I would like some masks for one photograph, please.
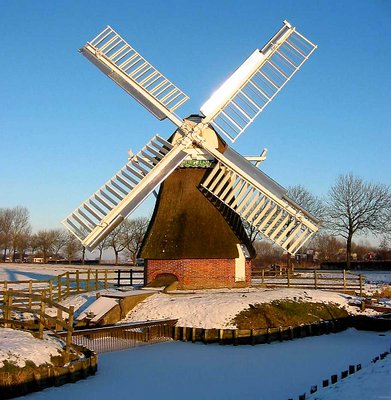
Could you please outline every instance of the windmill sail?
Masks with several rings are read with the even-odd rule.
[[[222,154],[211,147],[207,149],[219,160],[202,185],[204,189],[232,209],[253,227],[291,254],[295,254],[310,238],[318,230],[319,220],[307,212],[286,196],[286,190],[265,174],[255,167],[235,151],[229,148]]]
[[[183,150],[185,146],[183,142],[173,145],[156,135],[135,155],[127,162],[125,166],[88,199],[62,221],[65,227],[78,238],[87,249],[92,250],[144,200],[182,161],[188,155]]]
[[[268,43],[260,50],[256,49],[252,55],[230,76],[201,108],[201,112],[205,115],[203,123],[209,123],[220,133],[224,134],[233,142],[238,138],[297,71],[317,47],[298,32],[288,22],[284,21],[284,25]]]
[[[109,26],[98,35],[94,39],[87,43],[80,49],[81,53],[99,68],[103,72],[146,108],[160,120],[168,118],[178,126],[182,126],[182,120],[175,115],[173,112],[190,98],[166,78],[144,58],[117,33]]]

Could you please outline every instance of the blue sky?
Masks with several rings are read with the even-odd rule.
[[[262,47],[286,19],[319,47],[301,70],[232,147],[245,155],[258,155],[264,146],[270,150],[262,169],[284,186],[301,184],[317,195],[324,195],[339,174],[351,171],[367,180],[390,184],[391,66],[391,1],[260,1],[95,1],[0,1],[0,35],[2,55],[0,61],[0,166],[1,176],[0,207],[27,206],[35,229],[60,227],[60,221],[115,173],[126,161],[129,147],[136,153],[156,132],[167,138],[175,127],[169,121],[159,122],[76,51],[109,24],[157,68],[189,95],[191,99],[177,112],[182,117],[196,112],[213,91],[254,49]],[[152,211],[153,201],[149,200],[136,211],[137,215],[147,215]]]

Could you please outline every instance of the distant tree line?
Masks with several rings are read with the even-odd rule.
[[[29,212],[26,207],[18,206],[13,208],[0,208],[0,256],[2,261],[17,262],[32,261],[33,258],[42,258],[43,262],[53,261],[66,260],[70,263],[76,260],[80,260],[84,264],[85,258],[86,250],[78,239],[71,233],[64,229],[44,229],[33,232],[31,226]],[[127,257],[134,264],[149,222],[149,218],[142,217],[133,219],[127,219],[112,232],[96,249],[98,256],[99,263],[101,262],[104,250],[109,249],[113,250],[115,257],[115,263],[118,264],[120,255]]]

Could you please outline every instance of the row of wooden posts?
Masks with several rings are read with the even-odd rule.
[[[340,378],[342,380],[357,372],[359,372],[362,368],[361,362],[360,364],[353,365],[349,365],[348,369],[344,370],[339,374],[335,374],[331,375],[330,379],[324,379],[322,382],[322,387],[325,388],[329,386],[329,385],[333,385],[337,383]],[[391,353],[391,349],[384,352],[372,359],[371,363],[375,363],[380,360],[382,360],[387,357]],[[310,389],[310,396],[318,392],[318,385],[313,385]],[[307,396],[307,393],[302,393],[304,394],[299,395],[298,400],[306,400]],[[294,400],[291,398],[287,400]]]

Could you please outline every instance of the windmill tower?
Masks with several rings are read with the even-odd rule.
[[[160,120],[169,118],[178,128],[168,141],[156,135],[107,182],[80,206],[64,219],[63,224],[91,251],[144,200],[160,185],[159,195],[152,220],[141,253],[147,259],[148,281],[163,273],[172,273],[179,278],[179,288],[232,286],[249,283],[251,248],[240,221],[245,221],[290,254],[295,254],[318,229],[319,221],[286,196],[286,190],[249,161],[227,145],[222,136],[234,142],[298,70],[317,47],[288,24],[285,20],[283,26],[262,49],[255,50],[247,59],[220,87],[201,108],[200,115],[191,116],[182,120],[173,112],[189,98],[149,63],[109,26],[79,51],[95,65]]]

